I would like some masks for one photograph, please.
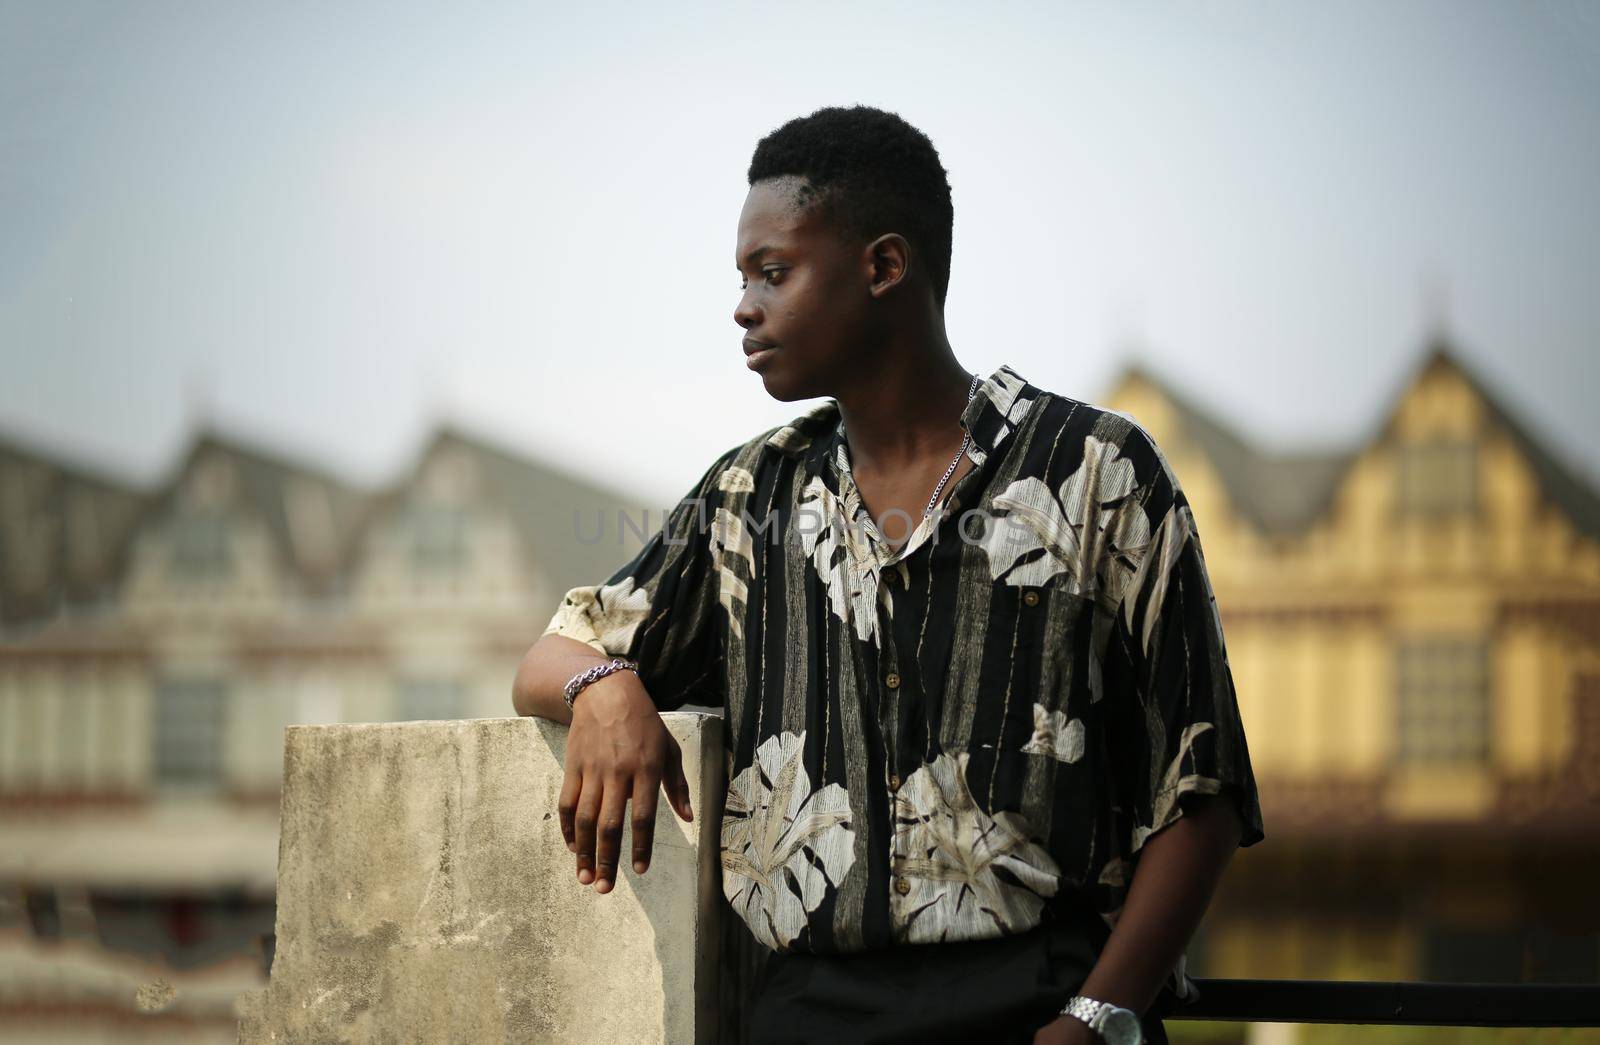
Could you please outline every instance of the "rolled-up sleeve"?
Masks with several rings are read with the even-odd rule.
[[[1131,571],[1119,602],[1105,665],[1107,692],[1116,694],[1113,764],[1119,768],[1131,821],[1128,854],[1136,854],[1150,836],[1180,818],[1198,795],[1220,794],[1233,805],[1243,826],[1240,846],[1251,846],[1264,838],[1260,804],[1215,599],[1190,505],[1162,453],[1138,428],[1134,438],[1144,440],[1142,457],[1155,463],[1138,505],[1151,521],[1149,539],[1140,556],[1129,560]]]
[[[712,522],[716,517],[724,474],[736,451],[731,450],[718,459],[666,517],[662,525],[637,554],[602,583],[569,589],[544,632],[582,641],[603,655],[625,657],[639,663],[641,680],[660,710],[671,710],[690,702],[715,706],[722,704],[722,647],[717,612],[719,593]]]

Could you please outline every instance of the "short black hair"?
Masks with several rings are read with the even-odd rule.
[[[947,174],[929,137],[896,114],[860,104],[852,107],[827,107],[789,121],[759,140],[748,171],[749,185],[771,178],[797,176],[806,180],[795,199],[798,207],[820,204],[823,213],[841,232],[864,242],[889,232],[902,234],[925,259],[937,302],[942,309],[948,288],[952,247],[953,209]]]

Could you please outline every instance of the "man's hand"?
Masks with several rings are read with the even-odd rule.
[[[619,670],[586,686],[575,700],[566,751],[564,781],[558,805],[561,828],[569,850],[576,854],[577,880],[584,885],[594,884],[597,892],[605,893],[614,888],[622,831],[630,797],[633,803],[632,857],[635,873],[645,873],[651,857],[658,793],[664,787],[670,803],[682,821],[692,821],[688,785],[683,772],[681,749],[664,725],[652,699],[635,673]]]
[[[1036,1031],[1033,1040],[1034,1045],[1100,1045],[1100,1038],[1086,1023],[1074,1017],[1063,1015]]]

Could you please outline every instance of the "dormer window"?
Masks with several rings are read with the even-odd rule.
[[[1477,447],[1468,440],[1435,439],[1430,441],[1401,445],[1399,452],[1398,506],[1402,514],[1410,516],[1435,517],[1473,513],[1477,507]]]
[[[176,577],[186,580],[201,580],[221,578],[231,574],[232,563],[226,517],[218,511],[197,508],[181,514],[172,522],[170,569]]]
[[[419,573],[433,575],[459,572],[466,563],[466,521],[464,511],[451,505],[426,504],[414,507],[411,514],[411,530],[413,567]]]

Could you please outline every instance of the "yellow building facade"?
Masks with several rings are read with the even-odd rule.
[[[1209,977],[1594,982],[1600,974],[1600,908],[1591,885],[1600,863],[1600,495],[1509,412],[1438,336],[1371,438],[1343,453],[1274,455],[1249,445],[1208,412],[1143,368],[1126,370],[1103,402],[1140,422],[1164,449],[1193,506],[1225,630],[1230,661],[1262,798],[1266,841],[1237,854],[1196,944],[1196,974]]]

